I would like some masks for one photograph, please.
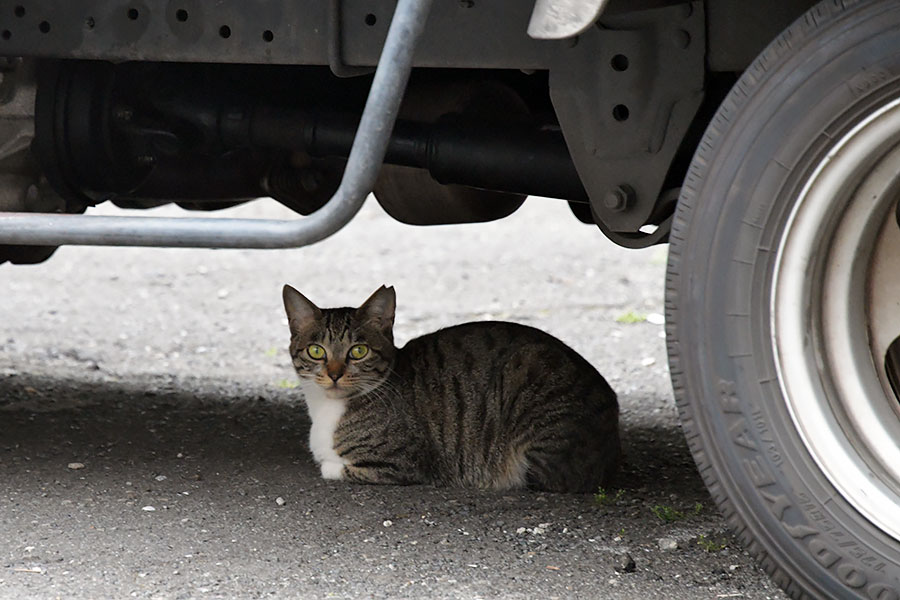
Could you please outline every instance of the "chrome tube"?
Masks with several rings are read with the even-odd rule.
[[[347,224],[358,211],[375,184],[410,73],[414,48],[423,31],[432,0],[399,0],[392,20],[340,186],[325,206],[309,216],[294,220],[136,217],[127,217],[32,213],[0,213],[0,244],[35,245],[93,245],[226,248],[288,248],[309,245],[330,236]]]

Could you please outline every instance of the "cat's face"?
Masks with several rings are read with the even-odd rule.
[[[392,331],[395,306],[395,296],[393,288],[380,287],[360,308],[342,308],[320,309],[291,286],[285,285],[282,292],[291,333],[290,353],[303,387],[314,385],[324,390],[326,397],[337,399],[354,397],[368,392],[379,386],[387,376],[395,354]]]

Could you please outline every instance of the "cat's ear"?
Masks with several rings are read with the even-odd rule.
[[[321,319],[322,315],[322,311],[314,304],[298,291],[289,285],[284,285],[283,290],[283,301],[289,324],[292,333],[297,333],[312,321]]]
[[[389,328],[393,326],[396,303],[396,298],[394,288],[383,285],[378,289],[357,309],[357,313],[363,316],[364,320],[373,320],[378,322],[385,327]]]

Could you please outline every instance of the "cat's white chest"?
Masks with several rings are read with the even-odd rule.
[[[316,462],[320,464],[322,478],[331,479],[341,479],[343,475],[343,467],[347,462],[334,451],[334,433],[346,409],[345,401],[325,397],[324,392],[317,386],[302,386],[312,424],[310,431],[309,442],[310,449]]]

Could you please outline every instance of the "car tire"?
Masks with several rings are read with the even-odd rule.
[[[900,599],[900,401],[891,381],[898,371],[888,348],[900,335],[900,230],[896,215],[900,174],[900,2],[821,2],[776,39],[741,77],[714,117],[695,155],[680,196],[671,232],[666,287],[667,344],[674,391],[684,432],[703,479],[738,538],[790,597]]]

